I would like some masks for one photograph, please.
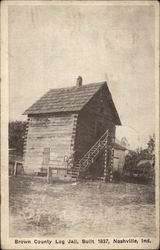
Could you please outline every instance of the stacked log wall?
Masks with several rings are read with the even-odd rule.
[[[112,137],[115,137],[115,122],[113,114],[107,98],[106,92],[102,89],[101,89],[80,112],[77,123],[76,146],[76,161],[77,161],[83,157],[83,156],[91,147],[98,139],[95,132],[96,128],[96,121],[101,122],[102,126],[101,132],[101,136],[108,128],[110,132]]]
[[[66,166],[64,160],[64,156],[70,156],[73,152],[73,147],[71,147],[71,143],[74,144],[74,138],[72,134],[75,126],[76,121],[75,114],[66,113],[64,114],[45,115],[31,116],[29,118],[29,123],[27,137],[24,155],[25,167],[26,172],[37,172],[42,166],[43,160],[43,156],[44,148],[50,148],[50,161],[51,167],[56,168],[65,168]]]

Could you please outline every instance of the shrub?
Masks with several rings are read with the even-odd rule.
[[[136,167],[138,162],[141,160],[149,160],[154,159],[154,155],[155,141],[155,136],[153,135],[152,137],[151,135],[147,144],[149,146],[145,149],[138,148],[136,151],[131,151],[126,155],[124,167],[124,171],[127,170],[131,170]]]
[[[15,154],[20,155],[24,154],[23,153],[24,136],[25,132],[26,122],[20,121],[11,121],[13,122],[9,122],[9,148],[14,148],[15,150]]]

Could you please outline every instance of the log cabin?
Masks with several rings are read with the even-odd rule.
[[[115,137],[115,125],[121,125],[121,122],[108,87],[106,82],[94,83],[82,85],[82,77],[78,77],[75,86],[66,88],[52,89],[50,90],[23,113],[28,116],[28,120],[26,128],[26,133],[24,145],[24,168],[26,173],[41,175],[45,174],[48,167],[51,171],[52,179],[67,180],[75,181],[79,178],[100,178],[105,179],[107,178],[109,159],[110,158],[110,167],[112,164],[111,159],[108,154],[110,148],[108,142],[111,137],[113,141]],[[110,171],[110,176],[112,180],[112,171]]]

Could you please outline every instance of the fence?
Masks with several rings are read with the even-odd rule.
[[[22,157],[22,156],[14,154],[9,154],[9,175],[15,175],[15,176],[19,174],[23,174],[24,172]]]

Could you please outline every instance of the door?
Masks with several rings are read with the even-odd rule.
[[[50,148],[44,148],[43,155],[43,166],[48,166],[49,165],[50,157]]]

